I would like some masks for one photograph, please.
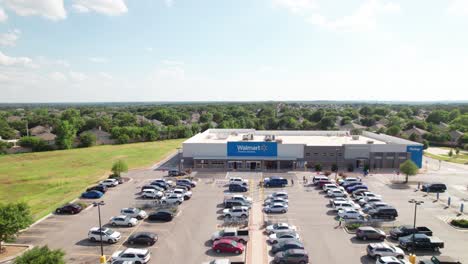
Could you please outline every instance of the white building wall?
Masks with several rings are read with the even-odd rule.
[[[206,157],[221,158],[226,157],[227,153],[227,147],[225,143],[208,143],[210,144],[204,143],[183,143],[183,157],[189,158],[198,157]]]
[[[304,156],[304,145],[302,144],[278,144],[278,157],[280,158],[284,157],[285,158],[293,157],[294,158],[302,159]]]

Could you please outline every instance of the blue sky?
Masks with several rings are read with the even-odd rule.
[[[468,100],[468,0],[413,0],[409,1],[385,0],[101,0],[0,0],[0,102],[146,101],[303,100]]]

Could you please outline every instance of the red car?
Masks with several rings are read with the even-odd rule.
[[[241,254],[244,250],[244,245],[233,240],[227,239],[221,239],[219,240],[214,242],[212,248],[216,253],[230,253]]]
[[[328,184],[332,184],[333,182],[329,180],[324,180],[326,181],[320,181],[319,180],[318,185],[321,189],[323,186],[323,185]]]
[[[244,244],[248,243],[247,242],[244,238],[240,237],[232,236],[224,236],[226,237],[222,237],[218,239],[215,239],[215,241],[218,241],[222,239],[226,239],[230,240]]]

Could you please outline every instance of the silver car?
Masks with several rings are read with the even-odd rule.
[[[268,205],[264,207],[264,211],[267,213],[286,213],[288,210],[288,205],[285,203],[274,203],[269,205]]]

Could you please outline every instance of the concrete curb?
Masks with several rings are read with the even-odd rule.
[[[6,243],[8,244],[3,244],[3,246],[12,246],[25,247],[27,248],[23,251],[15,255],[14,255],[2,260],[0,260],[0,264],[7,263],[13,260],[17,257],[21,255],[25,252],[33,248],[33,245],[27,244],[18,244]]]

